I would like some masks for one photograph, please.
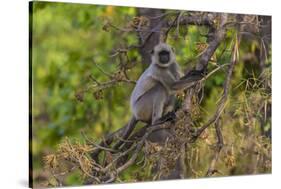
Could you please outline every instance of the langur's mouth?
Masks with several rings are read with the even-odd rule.
[[[161,51],[160,51],[158,55],[159,55],[159,62],[163,64],[165,64],[169,62],[170,60],[170,55],[169,51],[163,50]]]

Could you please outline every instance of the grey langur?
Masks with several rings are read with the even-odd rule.
[[[176,61],[175,54],[173,50],[168,44],[164,43],[160,43],[155,46],[151,53],[152,61],[150,65],[139,78],[133,91],[131,95],[130,104],[133,115],[129,123],[125,128],[121,136],[123,139],[127,139],[134,128],[137,122],[140,121],[150,124],[154,124],[164,115],[174,110],[175,99],[175,93],[179,90],[187,88],[194,84],[194,81],[199,81],[202,77],[202,75],[198,74],[193,75],[191,79],[186,76],[182,77],[183,75],[181,72],[180,68]],[[115,144],[115,148],[118,148],[122,143],[122,142]]]
[[[152,56],[152,61],[150,65],[140,77],[132,93],[130,103],[132,112],[135,119],[147,123],[155,124],[155,122],[165,114],[173,110],[174,92],[172,86],[175,81],[179,80],[182,74],[178,65],[176,62],[174,53],[170,46],[164,43],[161,43],[154,47],[153,51],[151,52]]]

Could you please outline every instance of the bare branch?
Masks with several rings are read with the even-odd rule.
[[[194,16],[186,15],[181,17],[178,23],[177,23],[169,21],[166,22],[166,27],[177,27],[178,24],[181,25],[190,25],[205,26],[214,27],[214,20],[210,19],[207,15],[200,16],[198,15]]]

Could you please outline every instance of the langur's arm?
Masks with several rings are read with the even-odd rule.
[[[202,71],[192,70],[184,76],[180,78],[180,79],[176,81],[171,85],[171,89],[174,91],[176,91],[186,89],[191,87],[199,81],[204,77],[204,75]]]

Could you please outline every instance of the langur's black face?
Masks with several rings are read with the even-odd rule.
[[[160,63],[165,64],[169,62],[170,60],[170,52],[165,50],[163,50],[158,53],[159,61]]]

